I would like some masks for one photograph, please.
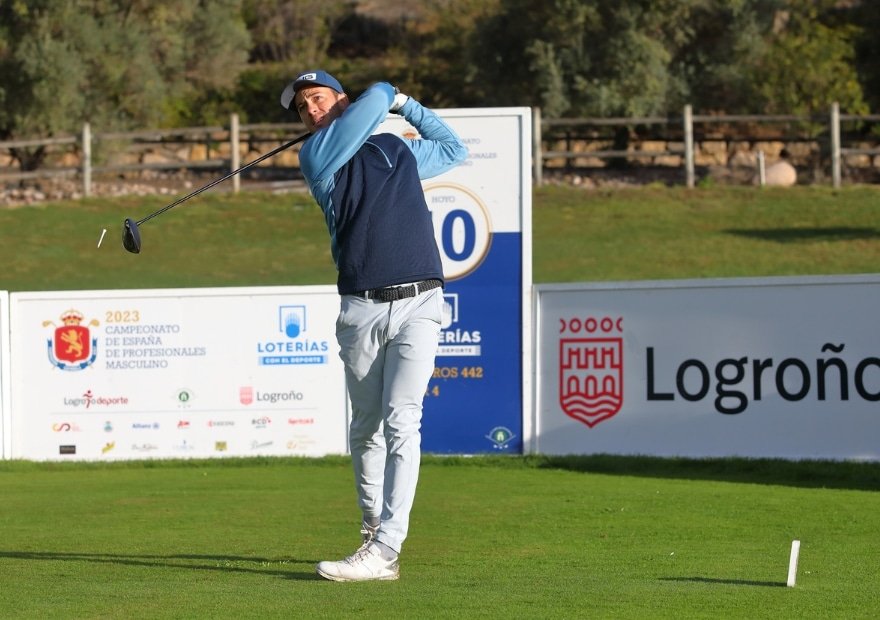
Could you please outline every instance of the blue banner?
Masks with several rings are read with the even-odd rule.
[[[448,311],[435,364],[435,377],[430,381],[424,409],[422,441],[423,450],[435,453],[522,453],[522,346],[521,271],[520,267],[521,235],[516,233],[494,234],[489,253],[479,267],[466,278],[449,282],[444,292]]]

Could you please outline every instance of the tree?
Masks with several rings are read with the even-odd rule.
[[[856,111],[864,108],[854,63],[856,28],[841,17],[838,0],[622,0],[613,3],[597,0],[501,0],[497,10],[476,22],[468,47],[474,88],[465,92],[469,104],[540,106],[545,116],[637,116],[678,114],[684,102],[703,109],[730,112],[784,111],[791,114],[827,108],[828,101],[837,100]],[[870,63],[864,62],[864,74],[873,75]],[[862,38],[864,50],[872,49]]]
[[[675,104],[689,103],[702,112],[759,113],[765,103],[759,92],[756,70],[766,63],[777,17],[785,6],[785,0],[713,0],[696,7],[690,17],[690,34],[674,54],[671,61],[679,80],[686,85],[682,101]]]
[[[859,76],[859,81],[863,88],[864,94],[869,106],[873,110],[880,108],[880,63],[876,62],[880,54],[880,38],[876,37],[880,29],[880,3],[874,2],[862,2],[850,11],[850,23],[857,25],[854,41],[856,56],[854,64]]]
[[[854,42],[857,30],[852,24],[837,23],[834,17],[835,0],[788,0],[786,13],[781,18],[763,63],[752,70],[766,113],[804,114],[827,113],[831,103],[837,101],[849,113],[863,113],[867,111],[855,66],[855,49]]]
[[[186,114],[186,99],[205,89],[231,87],[246,62],[250,39],[240,16],[240,0],[84,0],[75,3],[46,0],[0,2],[0,138],[47,137],[76,132],[86,120],[105,130],[174,124]],[[44,154],[39,150],[15,152],[24,170],[38,166]]]
[[[252,57],[255,62],[282,63],[294,61],[301,66],[315,66],[324,63],[334,29],[344,15],[349,3],[342,0],[299,0],[295,2],[284,0],[245,0],[243,14],[254,43]]]
[[[494,105],[538,105],[547,116],[618,116],[664,114],[672,103],[681,101],[687,89],[686,75],[676,62],[677,54],[693,37],[692,16],[711,4],[711,0],[622,0],[613,4],[596,0],[502,0],[500,11],[477,25],[472,61],[477,68],[477,80],[490,86],[483,94]]]
[[[498,12],[499,0],[424,0],[420,16],[408,22],[404,36],[390,47],[386,67],[390,78],[429,106],[442,107],[485,105],[485,85],[476,80],[478,66],[473,62],[476,55],[473,49],[476,38],[475,27],[483,20]]]

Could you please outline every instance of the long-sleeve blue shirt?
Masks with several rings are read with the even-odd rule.
[[[306,141],[300,152],[300,165],[311,192],[324,214],[331,240],[331,253],[338,269],[338,292],[345,294],[428,279],[443,279],[441,259],[435,241],[432,222],[420,181],[440,174],[464,161],[468,151],[457,134],[433,112],[410,97],[399,112],[421,134],[421,139],[410,140],[391,134],[372,134],[384,119],[394,98],[394,88],[388,83],[375,83],[328,126],[317,131]]]

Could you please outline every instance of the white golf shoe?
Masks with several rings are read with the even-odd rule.
[[[352,555],[341,561],[323,561],[317,564],[316,571],[322,578],[335,581],[395,580],[399,578],[399,564],[397,558],[389,560],[384,557],[377,543],[367,542]]]

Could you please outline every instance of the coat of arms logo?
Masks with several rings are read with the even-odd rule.
[[[617,414],[623,405],[623,354],[622,317],[615,319],[608,317],[598,319],[590,317],[585,319],[575,318],[561,321],[559,348],[559,400],[561,408],[567,415],[591,428]]]
[[[42,323],[42,327],[55,326],[54,335],[47,340],[48,357],[53,366],[63,370],[72,371],[82,370],[89,366],[95,361],[97,354],[97,338],[91,336],[89,327],[99,326],[98,320],[92,319],[87,325],[83,325],[84,315],[76,309],[69,309],[60,316],[61,325],[56,325],[54,321],[48,320]]]

